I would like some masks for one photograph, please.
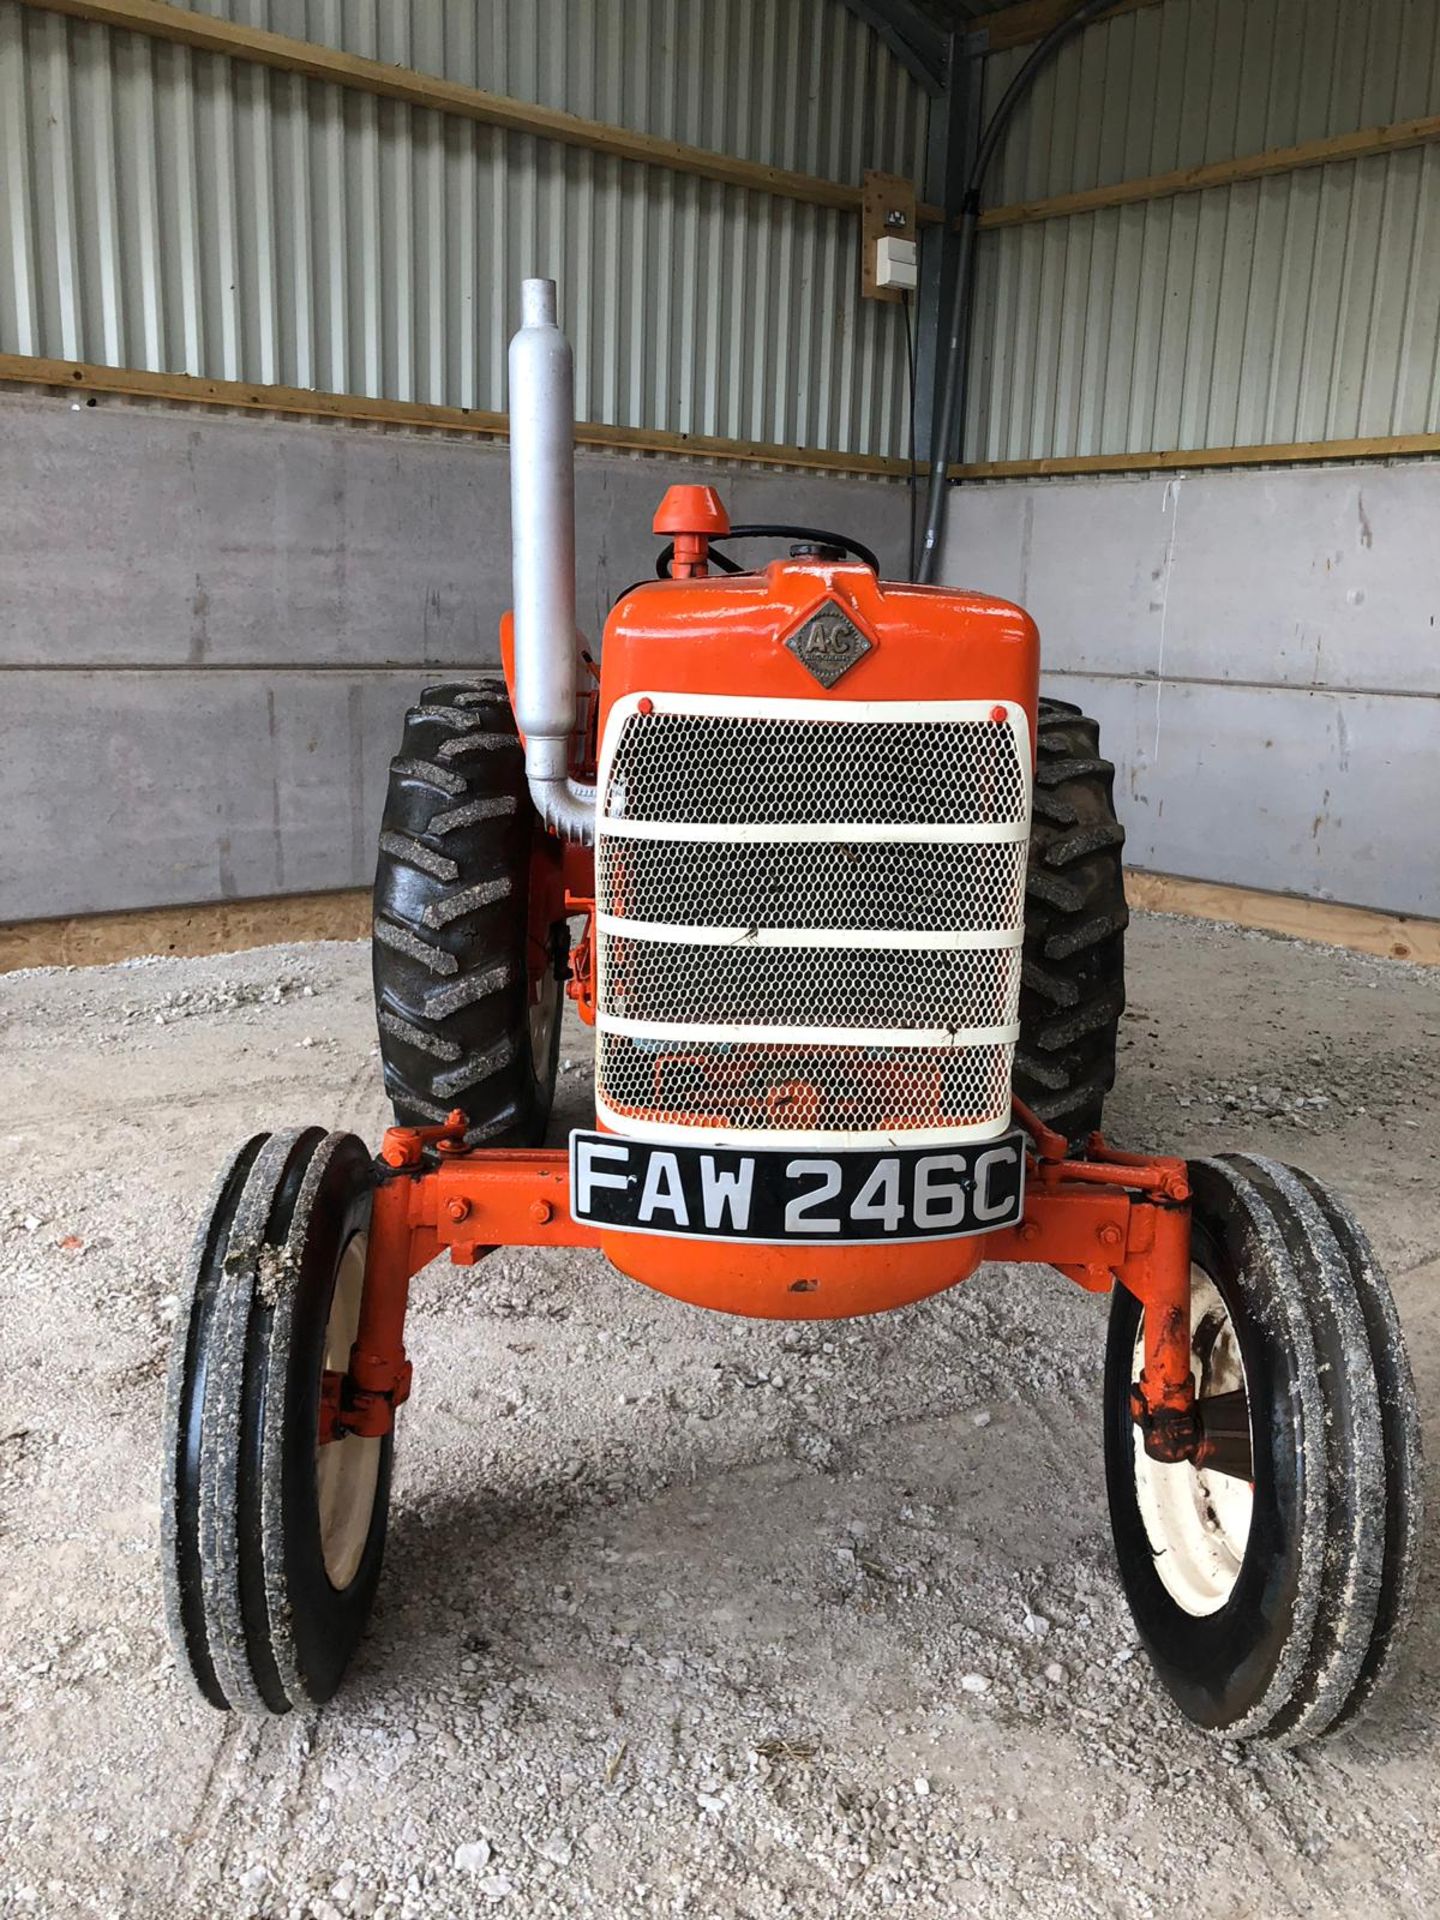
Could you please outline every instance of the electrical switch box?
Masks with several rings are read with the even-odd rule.
[[[916,289],[918,278],[916,241],[884,234],[876,243],[876,265],[875,278],[877,287],[904,290]]]

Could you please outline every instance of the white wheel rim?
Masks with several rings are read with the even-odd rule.
[[[1231,1597],[1243,1563],[1253,1511],[1253,1483],[1233,1476],[1195,1467],[1187,1462],[1168,1464],[1153,1460],[1145,1451],[1139,1425],[1132,1427],[1137,1504],[1154,1559],[1155,1572],[1172,1600],[1192,1618],[1217,1613]],[[1233,1322],[1213,1281],[1197,1266],[1191,1264],[1191,1365],[1198,1398],[1249,1388]],[[1134,1348],[1131,1382],[1139,1380],[1143,1359],[1143,1313]]]
[[[315,1472],[322,1552],[326,1574],[335,1589],[344,1590],[356,1575],[369,1536],[377,1492],[382,1440],[354,1435],[316,1446]],[[362,1232],[352,1237],[342,1255],[336,1276],[326,1334],[323,1369],[345,1373],[358,1328],[368,1237]]]
[[[538,999],[531,1004],[529,1011],[529,1029],[533,1071],[537,1080],[543,1081],[547,1073],[551,1042],[560,1006],[561,984],[551,963],[547,968]]]

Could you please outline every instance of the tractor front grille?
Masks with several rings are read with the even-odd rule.
[[[597,1114],[617,1131],[652,1136],[690,1130],[737,1144],[913,1145],[994,1135],[1007,1126],[1018,1005],[1030,781],[1027,721],[1019,707],[976,702],[890,705],[653,694],[616,703],[602,744],[597,852]]]

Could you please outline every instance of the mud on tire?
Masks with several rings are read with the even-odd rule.
[[[374,891],[373,976],[385,1086],[400,1124],[434,1124],[458,1106],[469,1117],[468,1141],[505,1147],[542,1143],[554,1087],[565,942],[564,920],[533,939],[529,898],[537,862],[558,858],[558,849],[540,834],[524,775],[523,754],[502,680],[428,687],[407,715],[400,754],[391,764]],[[529,989],[538,978],[544,984],[538,1005]]]
[[[1014,1065],[1014,1091],[1041,1119],[1077,1143],[1100,1127],[1105,1096],[1114,1083],[1117,1029],[1124,1006],[1124,930],[1128,922],[1121,854],[1125,835],[1113,808],[1114,765],[1100,756],[1097,723],[1068,703],[1043,698],[1039,703],[1036,774],[1027,882],[1019,1036]]]

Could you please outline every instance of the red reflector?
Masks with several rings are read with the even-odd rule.
[[[1004,724],[1008,718],[1008,713],[1005,707],[998,704],[991,709],[990,716],[991,721],[997,724]]]

